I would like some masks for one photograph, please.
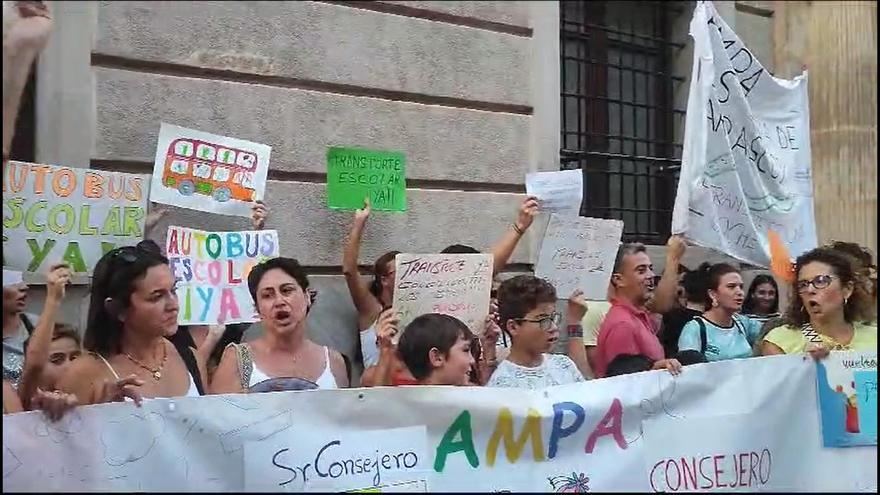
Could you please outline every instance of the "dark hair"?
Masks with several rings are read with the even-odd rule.
[[[703,275],[705,284],[705,290],[703,299],[706,305],[706,309],[711,308],[712,303],[712,299],[709,293],[710,290],[717,290],[721,279],[725,275],[731,273],[740,273],[739,269],[727,263],[719,263],[706,267],[707,263],[699,267],[705,270]]]
[[[52,341],[68,338],[74,340],[77,346],[81,348],[82,342],[77,329],[71,325],[63,323],[56,323],[53,330]]]
[[[119,314],[130,306],[131,296],[135,289],[135,284],[145,277],[148,270],[153,267],[168,264],[168,259],[162,255],[159,246],[151,240],[145,240],[134,246],[124,246],[105,253],[95,266],[92,280],[87,322],[83,340],[83,347],[87,350],[105,356],[111,356],[120,351],[123,327]],[[105,301],[111,299],[110,305]]]
[[[768,283],[772,285],[776,291],[776,296],[770,308],[770,313],[777,313],[779,308],[779,292],[778,285],[774,277],[768,274],[759,274],[754,278],[749,287],[743,306],[743,313],[748,314],[753,314],[755,302],[754,297],[755,292],[759,286]]]
[[[708,262],[704,262],[695,269],[687,272],[683,275],[681,284],[684,289],[685,294],[689,302],[704,304],[707,292],[707,283],[706,276],[711,266]]]
[[[294,278],[304,293],[308,296],[309,281],[306,272],[296,259],[284,257],[276,257],[265,261],[256,265],[250,272],[248,276],[248,288],[254,302],[257,303],[257,289],[261,280],[267,272],[273,269],[280,269],[290,276]]]
[[[369,288],[370,292],[378,299],[380,295],[381,291],[380,278],[388,273],[387,266],[389,262],[393,262],[398,254],[401,252],[397,251],[390,251],[379,257],[374,264],[373,270],[374,278]]]
[[[446,357],[459,338],[472,341],[473,335],[470,329],[459,320],[451,316],[437,313],[430,313],[419,316],[406,326],[398,342],[397,351],[398,355],[416,380],[423,380],[431,374],[432,370],[429,353],[432,348],[436,348]]]
[[[519,275],[502,282],[498,288],[497,297],[499,324],[503,331],[507,332],[507,321],[521,319],[529,312],[535,309],[539,304],[556,302],[557,298],[555,287],[546,280],[530,275]]]
[[[647,249],[645,245],[640,243],[623,243],[618,249],[614,263],[612,273],[620,273],[621,266],[625,257],[641,253],[647,253]]]
[[[789,325],[800,327],[809,322],[809,316],[804,307],[797,288],[799,274],[803,267],[812,262],[819,262],[829,265],[834,273],[840,280],[842,286],[853,283],[853,292],[844,306],[844,317],[847,322],[866,321],[872,320],[877,316],[872,314],[873,302],[868,287],[858,281],[858,270],[861,266],[859,261],[848,254],[829,246],[821,246],[799,256],[795,263],[795,278],[792,284],[792,297],[786,315],[786,321]]]
[[[624,354],[619,354],[607,366],[605,376],[609,377],[652,370],[653,360],[644,355]]]
[[[676,358],[680,363],[681,365],[686,366],[702,363],[706,363],[707,361],[706,357],[700,351],[694,350],[684,350],[677,354]]]
[[[475,248],[470,246],[459,244],[455,244],[447,247],[442,250],[440,254],[480,254],[481,252]]]
[[[876,275],[877,267],[872,254],[868,249],[863,247],[856,243],[840,241],[834,241],[829,245],[832,248],[852,256],[858,264],[856,268],[858,281],[865,286],[867,292],[871,297],[872,302],[876,305],[878,285]],[[872,314],[876,313],[875,309],[870,311]]]

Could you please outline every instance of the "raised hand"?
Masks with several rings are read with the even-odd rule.
[[[494,349],[501,334],[501,329],[497,322],[498,318],[498,314],[494,312],[486,316],[484,326],[484,331],[481,337],[483,344],[483,350],[490,348]]]
[[[362,224],[367,221],[371,212],[371,206],[370,202],[369,197],[365,197],[364,202],[364,207],[355,211],[355,221]]]
[[[255,200],[251,207],[251,216],[253,228],[255,230],[262,230],[264,227],[269,214],[269,208],[260,200]]]
[[[118,402],[122,402],[126,396],[133,400],[139,408],[143,400],[138,388],[146,383],[134,374],[125,377],[114,381],[108,380],[104,382],[99,398],[97,403]]]
[[[377,340],[377,344],[381,350],[392,350],[395,346],[394,342],[399,331],[399,320],[393,308],[388,308],[379,315],[376,326]]]
[[[69,265],[65,263],[57,263],[50,266],[47,275],[47,296],[53,298],[57,301],[61,300],[65,297],[66,285],[70,283],[72,274]]]
[[[579,325],[588,310],[588,306],[582,291],[580,289],[576,289],[572,294],[568,300],[567,307],[567,319],[569,325]]]
[[[528,196],[523,201],[518,211],[517,218],[515,224],[518,229],[524,231],[529,228],[538,212],[538,199],[533,196]]]
[[[681,236],[677,235],[671,235],[667,242],[667,257],[674,259],[681,260],[687,248],[687,245],[685,241]]]
[[[38,388],[30,402],[30,406],[32,410],[42,410],[52,422],[59,420],[69,411],[78,405],[78,401],[75,395],[61,392],[51,391],[44,391]]]

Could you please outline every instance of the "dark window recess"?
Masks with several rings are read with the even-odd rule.
[[[23,91],[19,111],[15,125],[15,131],[10,148],[10,152],[9,156],[11,160],[34,162],[35,158],[36,112],[35,103],[36,81],[36,66],[32,67],[30,75]]]
[[[672,73],[672,60],[684,46],[685,40],[672,41],[670,34],[672,23],[678,16],[686,15],[683,2],[664,2],[560,1],[561,105],[562,130],[560,155],[563,169],[581,169],[584,173],[584,198],[581,215],[624,220],[624,240],[656,244],[664,244],[669,234],[682,147],[675,139],[675,125],[683,129],[685,111],[673,107],[673,96],[686,79]]]

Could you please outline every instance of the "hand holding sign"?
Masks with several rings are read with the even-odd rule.
[[[399,319],[394,309],[390,308],[382,312],[379,317],[376,326],[377,340],[377,344],[380,350],[394,350],[396,342],[399,336]]]
[[[264,226],[269,214],[269,208],[260,200],[256,200],[251,207],[251,216],[253,228],[255,230],[263,230]]]
[[[71,277],[71,271],[69,266],[65,263],[56,263],[51,266],[47,274],[47,296],[57,301],[62,300],[65,296],[65,286],[70,283]]]
[[[371,212],[371,206],[369,197],[364,197],[364,204],[363,208],[355,210],[355,221],[361,225],[365,224],[368,219]]]
[[[533,196],[528,196],[523,201],[518,211],[516,225],[519,230],[523,232],[529,228],[533,222],[536,215],[537,215],[539,208],[538,200]]]
[[[568,300],[567,307],[567,323],[570,325],[579,325],[588,310],[588,306],[582,291],[580,289],[576,289]]]

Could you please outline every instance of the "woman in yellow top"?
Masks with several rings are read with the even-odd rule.
[[[810,352],[818,357],[832,350],[868,351],[877,349],[877,325],[864,323],[877,320],[872,311],[868,282],[859,275],[858,262],[849,255],[830,246],[822,246],[803,254],[796,260],[794,290],[797,294],[789,306],[786,317],[787,325],[772,329],[764,338],[761,349],[763,355],[787,354]]]

